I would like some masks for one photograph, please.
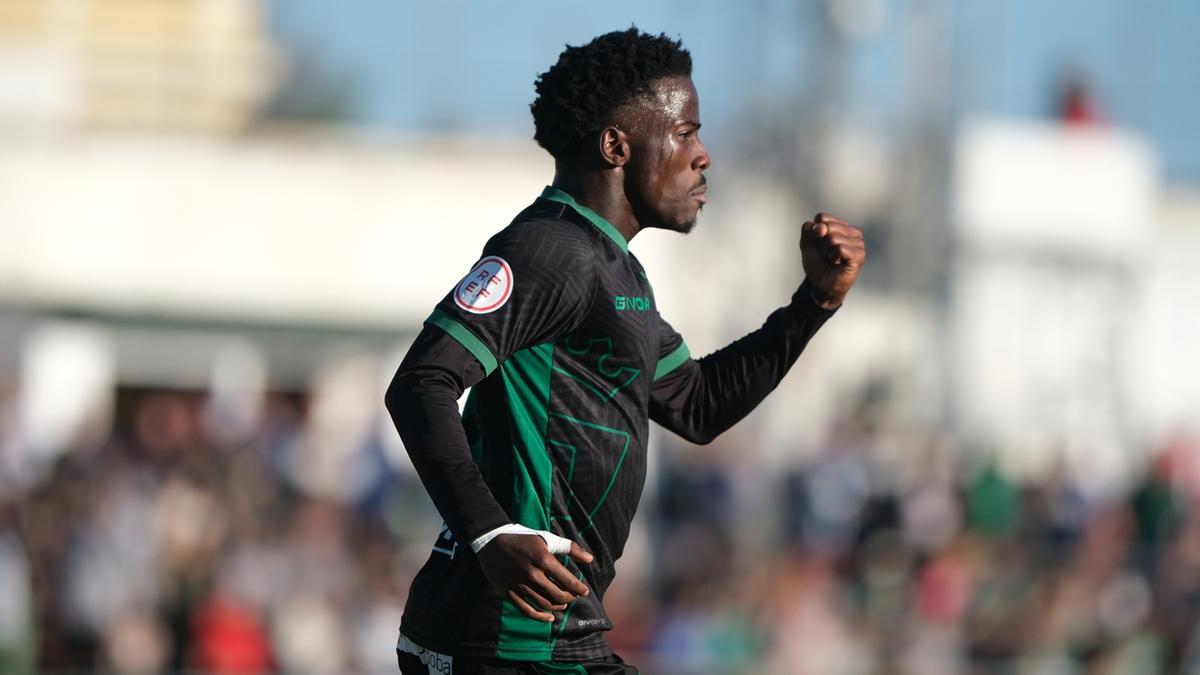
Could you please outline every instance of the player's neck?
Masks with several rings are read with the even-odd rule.
[[[641,228],[634,214],[631,206],[617,177],[608,173],[586,172],[570,172],[561,170],[556,171],[552,186],[569,194],[578,203],[591,209],[611,224],[628,242],[634,237]]]

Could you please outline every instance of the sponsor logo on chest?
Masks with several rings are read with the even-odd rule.
[[[652,309],[652,302],[651,298],[644,296],[634,296],[616,295],[614,298],[616,311],[630,311],[643,312]]]

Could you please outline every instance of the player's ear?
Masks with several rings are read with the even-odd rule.
[[[622,130],[615,126],[610,126],[603,129],[598,136],[598,142],[600,155],[605,164],[614,167],[624,166],[629,160],[631,150],[628,135]]]

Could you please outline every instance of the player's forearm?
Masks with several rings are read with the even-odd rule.
[[[651,404],[652,418],[670,430],[693,442],[707,443],[745,417],[780,383],[814,334],[836,310],[827,310],[817,306],[805,283],[795,293],[790,304],[773,312],[761,328],[701,359],[688,362],[655,384]]]
[[[402,368],[389,387],[386,397],[386,405],[419,476],[434,504],[459,543],[465,546],[477,537],[510,520],[490,491],[472,457],[457,405],[463,389],[448,372],[434,367]]]

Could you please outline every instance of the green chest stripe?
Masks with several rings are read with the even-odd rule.
[[[500,366],[511,414],[514,436],[513,460],[512,516],[516,522],[536,530],[549,530],[553,465],[546,446],[547,427],[549,415],[550,381],[554,347],[552,343],[544,343],[515,353]],[[500,658],[533,661],[549,661],[552,653],[551,624],[528,618],[505,598],[501,608],[501,617],[496,656]]]

